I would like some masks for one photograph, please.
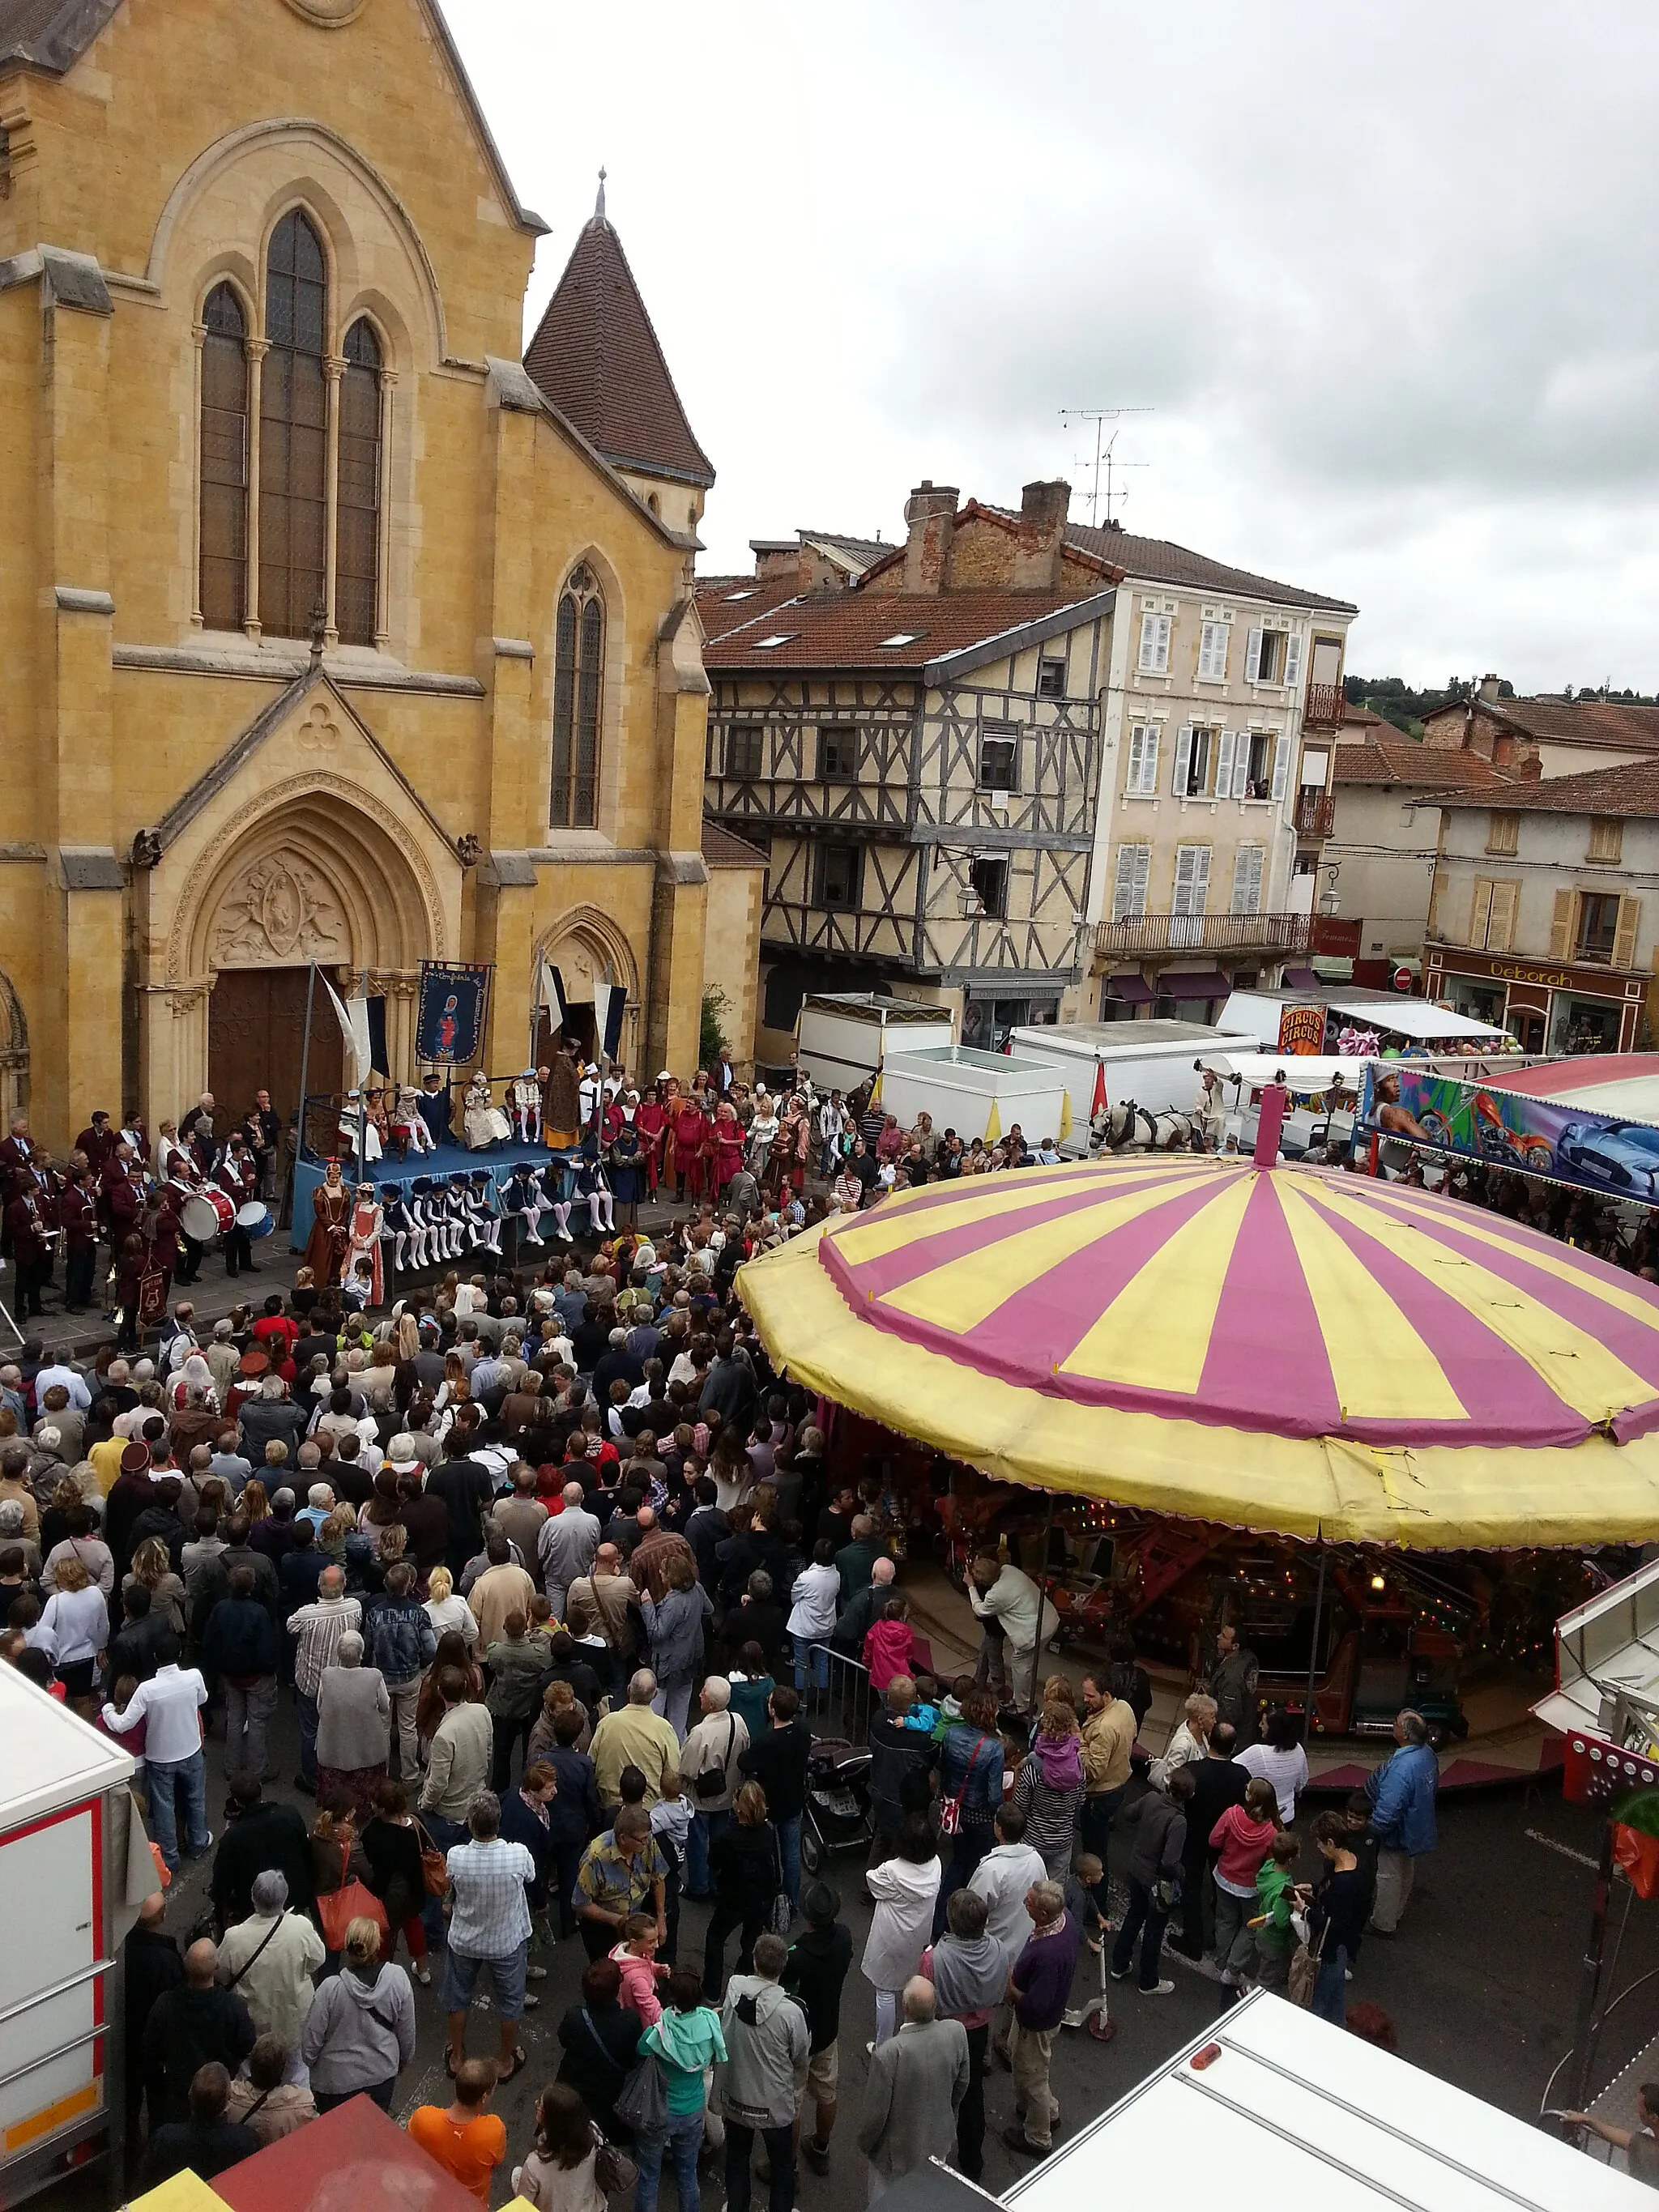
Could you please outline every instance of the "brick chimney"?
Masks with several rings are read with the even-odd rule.
[[[1051,590],[1057,588],[1060,580],[1065,529],[1069,508],[1070,485],[1063,480],[1031,483],[1023,488],[1021,513],[1011,582],[1015,588]]]
[[[907,593],[938,594],[944,590],[958,495],[958,488],[936,485],[926,479],[912,493],[904,509],[907,526],[903,587]]]

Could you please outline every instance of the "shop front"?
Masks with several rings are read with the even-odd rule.
[[[1583,963],[1537,967],[1501,957],[1452,948],[1430,947],[1426,956],[1425,981],[1427,996],[1474,1018],[1507,1028],[1527,1053],[1554,1054],[1627,1052],[1636,1048],[1645,1028],[1645,993],[1643,980]]]

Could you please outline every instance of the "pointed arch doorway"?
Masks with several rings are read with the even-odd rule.
[[[545,1066],[564,1042],[574,1039],[584,1060],[594,1059],[598,1040],[593,991],[596,981],[621,987],[628,995],[621,1051],[624,1063],[631,1061],[638,1038],[638,981],[631,949],[611,921],[595,909],[585,908],[557,923],[538,948],[531,1001],[537,1008],[532,1064]],[[540,978],[543,964],[558,970],[566,1006],[563,1024],[554,1024],[542,1001]]]

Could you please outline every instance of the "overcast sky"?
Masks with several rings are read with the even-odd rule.
[[[1203,5],[842,0],[833,9],[721,3],[576,8],[565,0],[443,0],[522,198],[550,222],[527,306],[528,332],[557,278],[605,164],[609,204],[696,433],[719,472],[705,519],[706,568],[748,568],[748,539],[808,526],[896,536],[908,489],[926,477],[1006,503],[1032,477],[1067,475],[1085,520],[1094,428],[1061,422],[1062,408],[1148,406],[1121,422],[1125,526],[1359,604],[1349,667],[1425,684],[1494,668],[1526,691],[1598,683],[1659,688],[1659,14],[1634,4]]]

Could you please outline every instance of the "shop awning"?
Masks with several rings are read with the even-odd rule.
[[[1218,970],[1167,972],[1160,976],[1158,988],[1160,994],[1187,1001],[1224,999],[1230,995],[1233,988],[1229,980]]]
[[[1148,1005],[1153,1002],[1154,993],[1137,971],[1111,975],[1107,980],[1107,994],[1109,997],[1130,1005]]]
[[[1303,965],[1287,968],[1283,974],[1283,987],[1288,989],[1304,991],[1314,991],[1319,988],[1320,977],[1311,967]]]

